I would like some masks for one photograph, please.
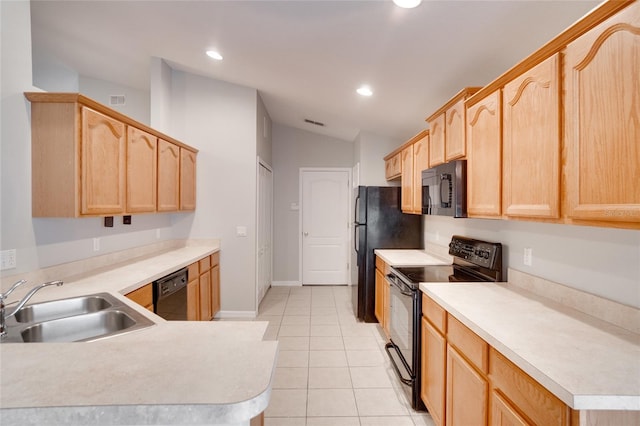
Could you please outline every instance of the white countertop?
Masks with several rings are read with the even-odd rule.
[[[403,267],[437,265],[448,265],[452,264],[452,259],[449,255],[448,258],[443,258],[422,250],[412,249],[376,249],[374,253],[391,266]]]
[[[218,247],[187,246],[75,280],[68,280],[63,286],[41,290],[36,296],[42,301],[108,291],[154,321],[154,326],[126,334],[92,342],[78,343],[0,343],[0,388],[0,423],[5,424],[223,424],[248,424],[249,419],[264,411],[268,405],[278,348],[276,341],[262,341],[267,322],[229,321],[195,322],[166,321],[129,300],[122,295],[216,251]]]
[[[510,289],[500,283],[421,283],[419,288],[492,346],[572,408],[578,410],[640,410],[640,335],[527,292]]]

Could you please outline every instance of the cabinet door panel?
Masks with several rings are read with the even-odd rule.
[[[213,318],[220,310],[221,303],[220,292],[220,267],[217,263],[211,270],[211,294],[212,306],[211,317]]]
[[[385,161],[385,176],[387,180],[391,180],[401,176],[402,171],[401,166],[401,154],[399,153]]]
[[[113,214],[123,213],[125,208],[125,124],[86,107],[82,107],[81,172],[82,203],[81,214],[86,215]]]
[[[560,137],[561,131],[560,108],[560,55],[556,54],[533,68],[506,85],[503,92],[504,131],[503,150],[503,205],[505,215],[515,217],[560,218]]]
[[[450,161],[456,159],[464,157],[466,154],[466,148],[465,125],[466,127],[464,100],[463,98],[446,111],[446,126],[445,130],[446,138],[445,148],[446,156],[446,161]]]
[[[181,162],[180,163],[180,210],[195,210],[196,204],[196,154],[193,152],[180,147]]]
[[[159,139],[158,144],[158,193],[157,200],[158,206],[157,210],[165,212],[170,211],[177,211],[179,206],[179,176],[180,154],[180,148],[172,143]]]
[[[477,372],[466,361],[455,349],[448,345],[447,352],[447,383],[446,422],[447,426],[451,426],[486,425],[488,420],[488,382]]]
[[[128,293],[125,296],[133,301],[138,304],[144,307],[153,311],[153,284],[150,283],[138,289]]]
[[[384,323],[384,285],[385,277],[379,269],[375,269],[375,303],[374,312],[375,316],[378,320],[378,321],[382,326]]]
[[[205,321],[209,321],[212,317],[211,312],[212,314],[211,275],[211,270],[208,270],[200,275],[199,291],[200,301],[200,320]]]
[[[129,126],[127,130],[127,176],[126,180],[127,184],[127,206],[126,211],[131,213],[146,212],[154,212],[156,208],[157,182],[157,138],[148,133],[133,127]]]
[[[199,280],[197,277],[196,279],[189,281],[187,287],[187,321],[196,321],[200,320],[199,287]]]
[[[562,426],[568,424],[570,420],[570,408],[541,385],[509,361],[502,355],[492,348],[490,352],[490,375],[492,386],[508,397],[519,410],[535,424],[550,426]]]
[[[499,393],[494,390],[491,394],[490,426],[531,426]]]
[[[470,107],[467,112],[467,201],[467,209],[469,217],[497,217],[501,215],[502,150],[501,115],[501,91],[498,90],[478,103]]]
[[[413,178],[414,180],[413,171],[413,145],[410,145],[402,150],[401,154],[402,158],[402,167],[401,190],[401,210],[406,213],[411,213],[413,209]]]
[[[413,144],[414,171],[413,188],[413,213],[422,214],[422,171],[429,168],[429,136],[427,135]]]
[[[422,372],[421,375],[421,397],[427,408],[435,424],[438,426],[444,425],[445,413],[445,405],[446,391],[445,387],[446,371],[446,340],[423,316],[422,321],[422,336],[421,359]]]
[[[433,121],[429,121],[430,131],[430,138],[429,161],[429,167],[433,167],[437,165],[445,163],[445,113],[438,115]]]
[[[565,114],[566,178],[566,200],[567,216],[574,219],[593,220],[609,222],[640,222],[640,142],[640,83],[640,3],[636,2],[569,44],[565,52],[565,71],[566,91]]]

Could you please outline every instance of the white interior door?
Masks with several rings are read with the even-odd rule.
[[[257,304],[259,304],[269,288],[272,280],[272,222],[273,200],[273,178],[271,169],[259,162],[258,167],[258,207],[257,220],[258,224],[257,259]]]
[[[350,170],[340,169],[307,170],[301,169],[301,237],[302,263],[301,268],[302,284],[325,284],[329,285],[348,284],[350,223],[349,197],[350,189]]]

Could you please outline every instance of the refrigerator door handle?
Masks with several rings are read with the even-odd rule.
[[[357,195],[355,201],[354,206],[354,225],[358,226],[362,224],[358,221],[358,210],[360,198],[360,195]]]

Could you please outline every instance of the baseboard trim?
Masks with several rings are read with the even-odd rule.
[[[257,313],[254,311],[219,311],[214,318],[219,319],[231,319],[235,318],[240,319],[253,319],[257,317]]]
[[[271,286],[275,287],[282,286],[301,286],[301,282],[299,281],[272,281]]]

